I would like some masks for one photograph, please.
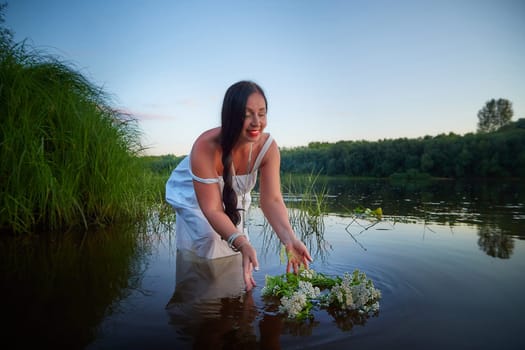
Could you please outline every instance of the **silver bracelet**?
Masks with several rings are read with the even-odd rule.
[[[234,233],[228,237],[227,242],[228,246],[234,251],[236,252],[239,251],[233,244],[236,239],[241,236],[245,236],[245,234],[236,232]]]

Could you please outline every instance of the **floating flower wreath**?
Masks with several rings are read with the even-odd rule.
[[[280,297],[279,313],[287,315],[291,319],[302,320],[314,318],[311,310],[315,307],[322,308],[333,308],[344,311],[356,311],[362,314],[376,313],[379,309],[379,301],[382,292],[375,288],[372,280],[368,279],[364,273],[356,269],[352,274],[346,273],[341,277],[331,277],[317,272],[312,269],[303,269],[297,274],[290,273],[274,276],[266,276],[265,285],[261,292],[263,297]]]

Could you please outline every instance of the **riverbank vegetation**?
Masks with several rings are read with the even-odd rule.
[[[519,119],[494,132],[484,133],[470,133],[463,136],[451,133],[412,139],[387,139],[374,142],[368,141],[343,141],[332,143],[311,142],[308,146],[284,149],[281,150],[282,171],[286,173],[301,173],[306,174],[314,172],[326,175],[362,176],[369,177],[388,177],[396,174],[397,178],[405,173],[411,178],[427,175],[434,177],[455,178],[472,178],[525,177],[525,119]]]
[[[152,202],[160,199],[159,187],[141,160],[140,132],[136,120],[112,108],[110,96],[90,82],[73,67],[52,56],[33,50],[22,43],[14,44],[8,31],[1,35],[2,40],[0,60],[0,160],[0,231],[18,233],[105,225],[110,223],[140,219],[147,215]]]

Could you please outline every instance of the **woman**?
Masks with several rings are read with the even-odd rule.
[[[229,87],[224,97],[221,116],[221,126],[207,131],[200,135],[195,142],[190,153],[175,169],[166,184],[166,199],[177,212],[176,224],[177,248],[181,250],[189,250],[202,257],[213,259],[241,253],[244,280],[246,291],[250,290],[256,285],[251,271],[258,269],[257,253],[250,243],[245,228],[245,214],[251,202],[250,192],[255,185],[260,170],[260,206],[270,224],[287,250],[288,256],[287,273],[292,268],[296,273],[300,265],[308,266],[308,262],[312,260],[307,248],[295,235],[288,220],[288,216],[280,188],[280,153],[277,145],[270,135],[263,132],[266,126],[267,100],[261,87],[251,81],[240,81]]]

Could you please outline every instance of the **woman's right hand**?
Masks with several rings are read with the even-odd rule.
[[[309,266],[309,262],[312,262],[312,259],[308,250],[302,241],[298,239],[293,239],[292,242],[286,245],[286,249],[288,258],[288,262],[286,270],[288,274],[292,269],[295,274],[298,273],[301,266],[305,266],[303,267],[307,270]]]
[[[253,270],[258,270],[258,264],[257,255],[255,250],[252,245],[248,242],[244,242],[239,250],[242,255],[242,263],[245,286],[247,292],[254,288],[256,285],[255,281],[253,277]]]

